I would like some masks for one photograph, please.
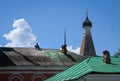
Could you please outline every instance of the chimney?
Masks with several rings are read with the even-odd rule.
[[[103,60],[105,63],[110,64],[111,62],[110,54],[109,51],[105,50],[104,52],[103,50]]]

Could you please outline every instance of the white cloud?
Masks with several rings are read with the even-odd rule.
[[[80,47],[75,48],[77,49],[72,49],[74,48],[70,45],[71,46],[67,46],[67,50],[71,52],[73,52],[77,54],[81,53],[80,52]]]
[[[5,34],[2,36],[6,38],[6,40],[10,41],[4,46],[11,47],[29,47],[33,46],[36,42],[36,37],[35,36],[32,32],[32,30],[28,24],[24,19],[17,19],[19,20],[14,20],[13,26],[13,30],[8,33],[9,34]]]

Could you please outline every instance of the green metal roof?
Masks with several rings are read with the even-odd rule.
[[[113,58],[112,56],[111,60],[111,64],[108,64],[104,63],[102,57],[91,57],[87,59],[82,62],[75,65],[60,73],[59,73],[56,75],[46,80],[47,81],[65,81],[77,79],[87,74],[92,72],[103,73],[120,73],[120,58]]]
[[[81,57],[81,56],[71,52],[69,52],[65,55],[66,54],[61,53],[61,51],[56,49],[42,49],[42,52],[41,50],[37,50],[33,48],[28,48],[18,47],[20,48],[15,47],[11,48],[12,47],[0,47],[0,66],[52,66],[50,67],[58,66],[56,67],[60,66],[64,67],[71,66],[83,60],[84,59],[86,58]]]

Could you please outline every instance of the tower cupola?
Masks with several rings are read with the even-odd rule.
[[[83,23],[83,27],[90,26],[88,27],[92,27],[92,24],[88,17],[88,12],[86,12],[86,18],[84,22]]]

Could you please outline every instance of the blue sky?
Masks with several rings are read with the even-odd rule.
[[[5,46],[12,42],[11,47],[13,43],[17,46],[23,46],[20,44],[23,44],[29,47],[31,47],[34,43],[38,42],[39,43],[41,48],[51,48],[60,49],[60,48],[64,41],[63,40],[63,34],[65,26],[67,29],[67,45],[71,47],[71,49],[75,49],[81,46],[83,35],[84,30],[83,32],[82,24],[85,19],[86,15],[86,7],[88,10],[88,15],[93,25],[92,30],[92,35],[97,55],[102,55],[102,51],[107,50],[109,50],[112,56],[115,52],[117,52],[120,47],[119,45],[120,37],[119,38],[120,32],[120,5],[119,6],[120,0],[0,0],[0,29],[1,27],[0,36],[0,44],[1,46]],[[18,32],[17,32],[21,26],[25,27],[29,27],[24,30],[24,28]],[[22,42],[18,45],[17,42]],[[16,36],[15,40],[14,36]],[[30,39],[30,43],[28,43],[29,41]],[[22,24],[22,25],[19,24],[23,23]]]

